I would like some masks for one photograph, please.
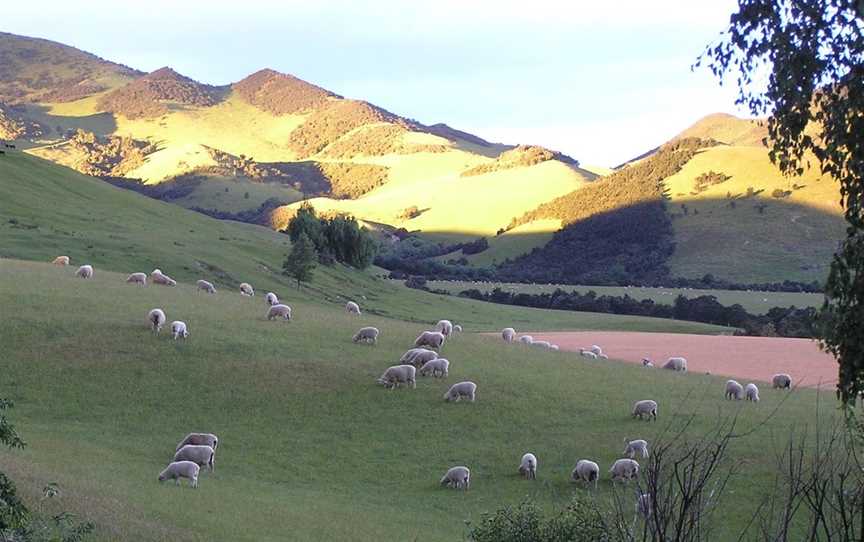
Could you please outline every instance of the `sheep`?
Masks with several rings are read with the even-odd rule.
[[[200,470],[199,465],[191,461],[177,461],[169,464],[159,475],[158,480],[162,482],[169,479],[175,480],[176,485],[180,485],[180,479],[185,478],[190,480],[190,486],[194,488],[198,488],[198,478]]]
[[[435,326],[435,330],[441,333],[446,337],[448,337],[452,334],[453,330],[453,325],[451,321],[447,320],[439,320]]]
[[[582,349],[581,351],[580,349],[580,355],[591,359],[598,359],[598,355],[593,352],[589,350]]]
[[[459,333],[463,332],[463,327],[459,324],[454,324],[453,329],[454,332]]]
[[[170,277],[162,273],[160,269],[155,269],[151,274],[151,283],[155,284],[167,286],[176,286],[176,281]]]
[[[175,447],[175,452],[187,445],[205,445],[209,446],[215,450],[218,448],[219,439],[215,434],[209,433],[190,433]]]
[[[137,272],[129,275],[125,282],[130,283],[138,284],[142,286],[146,286],[147,275],[141,272]]]
[[[608,355],[607,355],[604,353],[601,353],[596,355],[598,359],[609,360]]]
[[[388,368],[377,380],[378,383],[384,385],[385,388],[392,389],[403,383],[411,385],[411,387],[416,389],[416,368],[412,365],[396,365]]]
[[[67,266],[70,264],[70,260],[69,256],[57,256],[52,262],[52,264],[62,266]]]
[[[772,378],[772,389],[791,389],[792,380],[790,375],[783,373],[779,374],[775,374]]]
[[[379,334],[379,330],[375,327],[363,327],[353,336],[352,340],[354,343],[363,342],[374,344],[377,344],[377,339]]]
[[[266,316],[268,320],[272,320],[278,318],[282,318],[289,321],[291,320],[292,313],[292,309],[288,306],[283,304],[277,304],[270,307],[269,308]]]
[[[616,460],[610,469],[611,477],[612,481],[619,480],[630,480],[636,478],[639,473],[639,464],[635,460],[627,458]]]
[[[469,381],[464,381],[455,384],[450,387],[448,391],[444,394],[443,399],[448,402],[453,401],[459,401],[464,397],[474,403],[475,399],[477,385],[473,382]]]
[[[206,280],[200,279],[196,281],[197,288],[196,292],[203,291],[209,294],[215,294],[216,292],[215,286],[210,282]]]
[[[89,279],[93,277],[94,271],[93,267],[90,265],[81,265],[77,270],[75,276],[85,279]]]
[[[571,481],[583,481],[589,483],[593,482],[595,488],[596,490],[600,472],[599,465],[592,461],[584,459],[579,459],[571,473]]]
[[[534,342],[533,336],[528,335],[524,335],[519,337],[519,342],[530,345]]]
[[[441,376],[439,377],[446,378],[449,374],[449,360],[442,358],[438,358],[429,361],[423,364],[419,371],[420,376],[426,376],[430,374],[434,377]]]
[[[667,361],[661,368],[675,371],[686,372],[687,370],[687,360],[682,357],[670,357]]]
[[[756,385],[752,383],[748,383],[745,387],[744,392],[745,390],[745,396],[746,400],[755,402],[759,402],[759,391]]]
[[[541,341],[535,341],[531,343],[532,346],[536,346],[548,349],[551,347],[551,343],[547,342],[549,341],[545,341],[539,340]]]
[[[554,344],[550,344],[549,349],[555,351],[559,351],[560,349],[560,347],[558,345]]]
[[[457,466],[449,469],[445,474],[440,481],[440,485],[445,486],[449,488],[462,489],[468,490],[470,486],[470,470],[464,466]]]
[[[503,329],[501,333],[502,339],[506,342],[511,343],[514,341],[516,333],[514,328],[509,327]]]
[[[631,441],[625,440],[625,450],[622,454],[632,459],[639,453],[644,458],[649,458],[648,444],[646,440],[640,439]]]
[[[350,314],[357,315],[361,315],[361,311],[359,305],[353,301],[348,301],[345,306],[346,311]]]
[[[400,360],[400,363],[409,364],[414,366],[420,368],[426,363],[438,358],[438,353],[434,351],[423,348],[416,348],[410,350],[404,354]]]
[[[590,347],[590,350],[594,353],[599,357],[603,352],[601,347],[595,344]]]
[[[159,308],[154,308],[148,312],[147,319],[149,324],[152,328],[154,333],[158,333],[166,321],[166,316],[163,310]]]
[[[173,339],[176,340],[180,337],[184,339],[188,338],[189,332],[186,323],[182,321],[173,321],[171,325],[171,330]]]
[[[415,340],[414,347],[428,346],[428,347],[436,350],[440,350],[445,340],[445,335],[440,332],[428,331],[423,331]]]
[[[248,297],[254,297],[254,290],[252,286],[248,283],[243,282],[239,285],[240,295]]]
[[[213,448],[207,445],[194,445],[188,444],[177,450],[174,456],[174,461],[191,461],[202,467],[207,467],[212,473],[215,469],[215,452]]]
[[[656,402],[652,400],[641,400],[634,403],[632,410],[632,415],[634,418],[638,416],[640,420],[643,419],[643,415],[648,415],[648,420],[654,419],[655,423],[657,418],[657,408],[658,406]]]
[[[538,463],[535,455],[531,453],[526,453],[522,456],[519,468],[519,474],[529,479],[536,479],[536,474]]]
[[[265,300],[268,305],[271,306],[278,304],[279,304],[279,300],[277,295],[276,294],[272,292],[268,292],[265,297]]]
[[[743,389],[742,385],[735,380],[730,379],[726,383],[725,388],[725,392],[724,397],[728,399],[742,400]]]

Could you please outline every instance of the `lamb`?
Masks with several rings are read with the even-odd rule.
[[[265,297],[265,300],[268,305],[272,306],[278,304],[279,304],[279,300],[276,294],[272,292],[268,292]]]
[[[429,331],[423,331],[415,340],[414,345],[415,347],[428,346],[428,347],[436,350],[440,350],[445,340],[445,335],[439,332]]]
[[[70,264],[70,260],[69,256],[57,256],[52,262],[53,265],[67,266]]]
[[[243,296],[254,297],[254,290],[252,286],[248,283],[243,282],[239,286],[240,294]]]
[[[440,482],[440,485],[451,488],[468,490],[470,486],[470,470],[464,466],[457,466],[449,469],[442,478]]]
[[[791,389],[792,380],[790,375],[783,373],[779,374],[775,374],[772,378],[772,385],[773,389]]]
[[[639,465],[635,460],[626,458],[616,460],[610,469],[611,477],[612,481],[619,480],[630,480],[637,477],[639,473]]]
[[[170,463],[158,476],[159,483],[171,479],[175,480],[176,484],[180,486],[180,479],[183,478],[189,479],[191,487],[197,488],[198,484],[198,477],[200,470],[199,465],[191,461],[178,461]]]
[[[595,489],[596,489],[599,477],[600,470],[598,464],[592,461],[584,459],[579,459],[576,464],[575,467],[571,473],[571,480],[576,481],[583,481],[589,483],[593,482]]]
[[[459,333],[463,332],[463,327],[459,324],[454,324],[453,329],[453,331]]]
[[[685,372],[687,371],[687,360],[682,357],[670,357],[667,361],[662,368],[676,371]]]
[[[501,333],[502,339],[506,342],[511,343],[514,341],[516,334],[514,328],[509,327],[503,329]]]
[[[269,308],[266,316],[268,320],[272,320],[278,318],[282,318],[289,321],[291,320],[292,313],[292,309],[288,306],[283,304],[277,304],[270,307]]]
[[[175,341],[180,337],[184,339],[188,338],[189,334],[186,323],[182,321],[173,321],[171,325],[172,336]]]
[[[354,301],[350,301],[348,302],[347,302],[345,307],[347,312],[350,314],[356,315],[360,315],[361,313],[359,305],[355,302]]]
[[[196,281],[197,291],[203,291],[209,294],[215,294],[216,292],[215,286],[210,282],[206,280],[200,279]]]
[[[536,346],[548,349],[551,347],[551,343],[547,341],[539,340],[541,341],[535,341],[531,343],[532,346]]]
[[[726,383],[725,388],[725,392],[724,397],[728,399],[742,400],[743,389],[742,385],[735,380],[730,379]]]
[[[175,453],[174,457],[174,461],[191,461],[202,467],[206,466],[212,473],[215,469],[215,452],[213,448],[207,445],[196,445],[186,444]]]
[[[129,275],[126,281],[128,283],[138,284],[142,286],[146,286],[147,282],[146,283],[147,275],[141,272],[137,272]]]
[[[648,358],[642,358],[642,363],[643,367],[648,368],[653,368],[655,367],[652,361]]]
[[[446,378],[449,374],[449,360],[442,358],[438,358],[429,361],[423,364],[419,371],[420,376],[426,376],[430,374],[434,377],[439,377]]]
[[[625,450],[622,454],[632,459],[639,453],[644,458],[649,458],[648,444],[646,440],[640,439],[631,441],[625,440]]]
[[[533,336],[528,335],[524,335],[519,337],[519,342],[520,342],[524,344],[532,344],[534,341]]]
[[[425,363],[438,358],[438,353],[434,351],[423,348],[414,348],[405,353],[400,360],[400,363],[409,364],[418,368],[422,367]]]
[[[443,395],[444,400],[448,402],[461,400],[464,397],[473,403],[475,399],[477,385],[473,382],[469,381],[464,381],[452,385],[447,392]]]
[[[528,479],[536,479],[536,472],[538,465],[538,463],[535,455],[531,453],[525,453],[521,459],[519,470],[520,475],[524,476]]]
[[[435,329],[446,337],[448,337],[452,334],[453,330],[453,325],[451,321],[447,320],[441,320],[437,322]]]
[[[759,402],[759,391],[757,386],[753,383],[749,383],[745,386],[744,393],[745,391],[745,396],[748,401]]]
[[[641,400],[634,403],[632,410],[632,415],[634,418],[638,416],[640,420],[643,419],[643,415],[648,415],[648,420],[654,419],[655,423],[657,418],[657,408],[658,406],[656,402],[652,400]]]
[[[352,340],[354,343],[363,342],[374,344],[377,344],[377,338],[379,334],[379,330],[375,327],[363,327],[353,336]]]
[[[218,448],[219,439],[215,434],[209,433],[190,433],[175,447],[175,452],[187,445],[205,445],[209,446],[215,450]]]
[[[411,385],[412,388],[416,388],[416,368],[412,365],[397,365],[389,367],[378,379],[377,382],[385,386],[385,388],[392,389],[403,383]]]
[[[580,349],[580,355],[591,359],[598,359],[598,355],[595,353],[589,350],[582,349],[581,351]]]
[[[93,267],[90,265],[81,265],[77,270],[75,276],[85,279],[89,279],[93,277],[94,271]]]
[[[154,333],[158,333],[166,321],[166,316],[163,310],[159,308],[154,308],[148,312],[147,318],[148,322],[152,328]]]

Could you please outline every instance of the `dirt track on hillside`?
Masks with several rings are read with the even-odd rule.
[[[671,356],[682,356],[688,359],[688,371],[728,376],[744,380],[769,382],[775,373],[787,373],[792,376],[794,385],[813,387],[833,388],[837,380],[837,364],[832,356],[820,351],[816,342],[806,339],[722,336],[658,333],[624,332],[531,332],[535,340],[546,340],[558,345],[563,350],[573,351],[589,347],[593,344],[599,345],[610,358],[639,364],[644,356],[653,360],[658,367]]]

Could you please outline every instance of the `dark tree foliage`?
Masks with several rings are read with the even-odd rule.
[[[285,231],[290,235],[292,242],[296,242],[304,234],[311,240],[318,253],[322,255],[322,262],[337,261],[359,269],[364,269],[371,265],[377,253],[377,243],[367,229],[360,226],[354,217],[340,214],[329,218],[318,217],[314,209],[309,204],[305,204],[299,208],[295,217],[291,219]]]
[[[768,122],[770,157],[787,175],[800,174],[813,155],[823,171],[841,183],[841,199],[848,224],[847,236],[834,258],[826,285],[826,299],[823,309],[823,346],[839,359],[838,394],[845,403],[853,403],[864,388],[864,212],[864,83],[864,3],[858,0],[739,0],[739,7],[718,42],[709,46],[697,63],[705,62],[718,78],[733,75],[737,80],[738,102],[747,106],[756,115],[771,115]]]
[[[283,264],[283,273],[296,279],[298,288],[300,287],[301,282],[307,282],[312,279],[314,269],[317,265],[318,255],[313,242],[306,233],[301,233],[298,238],[293,244],[291,250]]]
[[[28,515],[28,510],[17,494],[16,486],[4,473],[0,472],[0,533],[9,529],[17,529],[25,525]],[[0,399],[0,445],[12,448],[22,448],[26,445],[3,412],[13,407],[13,403],[7,399]]]
[[[324,247],[323,222],[318,217],[314,208],[307,204],[305,204],[298,208],[296,215],[289,222],[286,230],[293,244],[297,242],[301,235],[306,234],[314,244],[316,249],[320,250]]]
[[[498,510],[493,514],[484,514],[479,523],[470,526],[469,539],[475,542],[598,542],[617,540],[607,524],[607,519],[593,500],[574,498],[566,508],[552,515],[544,514],[542,510],[530,501],[525,501],[514,507],[507,506]]]

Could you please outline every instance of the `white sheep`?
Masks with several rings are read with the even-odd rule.
[[[550,344],[549,349],[555,351],[559,351],[560,349],[559,345],[555,344]]]
[[[592,461],[584,459],[579,459],[571,473],[571,481],[583,481],[587,483],[593,483],[596,489],[600,473],[599,465]]]
[[[454,332],[459,333],[463,332],[463,327],[459,324],[454,324],[453,329]]]
[[[212,473],[215,469],[215,450],[211,447],[207,445],[195,445],[187,444],[177,450],[174,456],[174,461],[191,461],[202,467],[207,467]]]
[[[772,387],[775,389],[791,389],[792,380],[790,375],[783,373],[779,374],[775,374],[772,378]]]
[[[687,360],[682,357],[670,357],[667,361],[662,368],[665,369],[683,372],[687,372]]]
[[[445,340],[445,336],[441,332],[429,331],[423,331],[415,340],[414,347],[426,346],[436,350],[440,350]]]
[[[744,393],[745,391],[745,396],[748,401],[759,402],[759,391],[757,386],[753,383],[749,383],[745,386]]]
[[[547,341],[540,340],[538,341],[534,341],[530,344],[533,346],[536,346],[548,349],[551,347],[551,343]]]
[[[356,315],[360,315],[361,311],[359,306],[356,302],[352,301],[348,301],[345,307],[346,311],[350,314]]]
[[[639,453],[644,458],[649,458],[648,444],[646,440],[640,439],[629,441],[625,438],[625,450],[622,454],[632,459]]]
[[[400,363],[413,365],[418,368],[422,367],[425,363],[438,358],[438,353],[434,351],[423,348],[416,348],[408,351],[403,357],[404,359],[400,359]]]
[[[176,340],[181,337],[185,339],[189,337],[189,332],[186,323],[182,321],[173,321],[171,325],[171,330],[173,339]]]
[[[161,482],[172,479],[179,485],[181,478],[189,479],[191,487],[196,488],[198,485],[198,478],[200,470],[199,465],[191,461],[177,461],[169,464],[159,475],[158,480]]]
[[[502,339],[506,342],[511,343],[515,340],[516,333],[513,327],[509,327],[503,329],[501,333]]]
[[[154,308],[148,312],[147,319],[148,323],[152,328],[155,334],[159,332],[166,321],[166,316],[163,310],[159,308]]]
[[[385,388],[392,389],[404,383],[409,385],[413,388],[416,388],[416,368],[412,365],[396,365],[388,368],[377,380],[378,383],[384,385]]]
[[[176,286],[176,281],[170,277],[162,273],[160,269],[156,269],[150,274],[151,282],[155,284],[167,286]]]
[[[267,314],[267,319],[272,320],[277,318],[281,318],[285,320],[291,320],[292,311],[291,307],[283,304],[277,304],[269,307]]]
[[[607,355],[604,353],[601,353],[596,355],[598,359],[609,360],[608,355]]]
[[[146,273],[141,272],[137,272],[129,275],[126,281],[128,283],[138,284],[142,286],[146,286],[147,282],[147,277]]]
[[[175,447],[175,452],[179,450],[186,445],[205,445],[209,446],[215,450],[218,448],[219,439],[215,434],[209,433],[190,433]]]
[[[470,485],[470,470],[464,466],[457,466],[449,469],[445,474],[440,481],[440,485],[456,489],[469,489]]]
[[[533,336],[529,335],[524,335],[519,337],[519,342],[530,345],[534,342]]]
[[[449,374],[449,360],[442,358],[438,358],[429,361],[423,364],[419,371],[420,376],[426,376],[430,374],[434,377],[439,377],[446,378]]]
[[[741,384],[735,380],[730,379],[726,383],[724,397],[727,399],[742,400],[743,388]]]
[[[648,420],[654,419],[655,423],[657,418],[657,410],[658,406],[656,402],[652,400],[641,400],[634,403],[632,410],[632,415],[634,418],[638,416],[640,420],[643,419],[643,415],[648,415]]]
[[[210,282],[204,279],[200,279],[196,281],[197,291],[203,291],[209,294],[215,294],[216,290],[215,286]]]
[[[519,471],[520,474],[528,479],[536,479],[536,474],[538,463],[535,455],[531,453],[525,453],[522,457],[520,462]]]
[[[627,458],[619,459],[615,461],[610,469],[611,477],[612,480],[630,480],[636,478],[639,473],[639,464],[635,460]]]
[[[474,402],[475,400],[477,386],[474,382],[468,381],[464,381],[455,384],[450,387],[443,397],[445,401],[460,401],[463,397],[468,399],[469,401]]]
[[[435,330],[441,333],[446,337],[448,337],[452,334],[453,330],[453,325],[451,321],[447,320],[439,320],[435,326]]]
[[[598,359],[598,355],[590,350],[582,349],[580,351],[580,355],[591,359]]]
[[[75,276],[85,279],[89,279],[93,277],[94,273],[94,268],[90,265],[81,265],[77,270]]]
[[[590,347],[590,350],[594,353],[599,357],[603,352],[602,348],[599,346],[595,344]]]
[[[69,256],[57,256],[52,262],[53,265],[67,266],[70,264],[70,260]]]
[[[276,294],[272,292],[268,292],[265,297],[265,300],[268,305],[272,306],[280,303],[277,295]]]
[[[648,358],[642,358],[642,363],[643,367],[648,368],[653,368],[655,367],[652,361]]]
[[[363,342],[374,344],[377,344],[377,339],[379,334],[379,330],[375,327],[363,327],[353,336],[352,340],[354,343]]]
[[[239,285],[239,291],[242,296],[251,297],[255,295],[253,287],[248,283],[244,282]]]

